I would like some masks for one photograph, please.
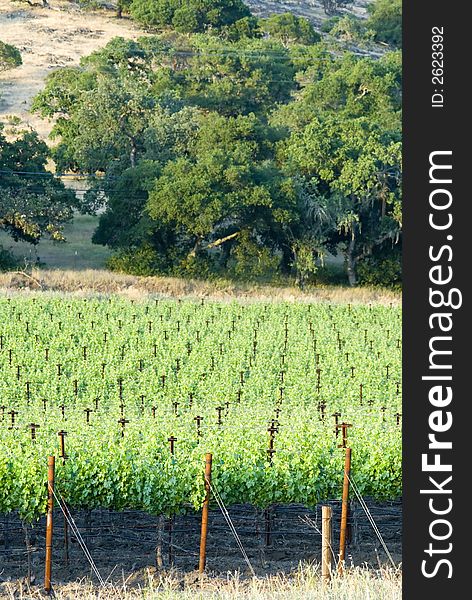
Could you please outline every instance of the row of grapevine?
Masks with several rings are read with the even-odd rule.
[[[274,503],[298,502],[308,505],[339,496],[343,459],[339,423],[350,422],[349,443],[352,448],[357,482],[362,492],[377,499],[396,498],[401,494],[401,313],[398,308],[383,306],[277,303],[228,303],[151,299],[135,302],[120,298],[80,298],[39,295],[0,298],[0,479],[0,512],[18,511],[24,520],[34,520],[45,510],[44,457],[51,454],[61,455],[61,440],[66,455],[57,467],[57,485],[72,508],[142,509],[152,514],[175,514],[189,507],[200,508],[204,492],[201,468],[204,453],[213,453],[215,481],[226,504],[245,502],[264,507]]]

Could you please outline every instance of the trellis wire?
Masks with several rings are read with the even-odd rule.
[[[351,477],[347,474],[350,483],[368,519],[371,524],[373,529],[377,536],[394,568],[396,568],[396,565],[381,534],[364,500],[359,491],[357,486]]]
[[[57,496],[53,487],[49,486],[64,516],[72,531],[75,535],[92,569],[100,583],[102,587],[106,586],[105,582],[102,577],[86,545],[74,520],[68,509],[63,497],[59,492],[60,500]]]
[[[247,554],[244,548],[228,512],[215,486],[208,479],[207,482],[220,509],[236,541],[245,561],[247,564],[253,576],[256,577],[256,574],[254,570]]]

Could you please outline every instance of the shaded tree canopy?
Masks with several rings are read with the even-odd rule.
[[[294,15],[291,13],[284,13],[280,14],[275,14],[267,18],[260,20],[260,26],[262,30],[272,38],[282,41],[284,44],[297,43],[310,45],[321,41],[321,36],[315,30],[313,26],[308,19]]]
[[[163,272],[173,272],[177,269],[217,269],[254,270],[257,265],[249,264],[263,247],[266,258],[279,248],[284,237],[284,229],[294,216],[296,201],[292,181],[284,177],[273,159],[277,133],[265,127],[255,115],[228,117],[195,109],[184,109],[176,113],[162,113],[149,134],[152,148],[136,169],[129,169],[109,184],[114,186],[105,212],[102,216],[94,240],[123,250],[130,261],[130,252],[142,256],[138,248],[147,247],[147,254]],[[122,226],[123,217],[129,225],[124,233]]]
[[[64,188],[63,184],[45,169],[49,154],[48,146],[33,132],[23,132],[12,141],[8,141],[0,125],[0,227],[8,232],[16,240],[23,240],[36,244],[44,234],[58,241],[63,240],[62,229],[63,224],[72,218],[73,209],[78,207],[74,194]]]
[[[210,28],[221,29],[251,15],[249,8],[240,0],[133,0],[129,10],[134,19],[146,27],[159,29],[171,27],[178,31],[185,33],[202,32]]]
[[[179,236],[179,243],[186,248],[191,248],[191,255],[196,255],[204,246],[231,235],[245,237],[246,243],[250,240],[275,248],[280,242],[283,227],[292,221],[295,197],[290,181],[286,181],[274,162],[272,155],[271,132],[259,122],[254,115],[226,118],[222,116],[209,115],[203,117],[198,133],[188,155],[167,163],[150,194],[147,209],[151,217],[158,222],[172,226]],[[224,259],[230,258],[230,252],[226,252]]]
[[[398,48],[402,47],[402,0],[375,0],[372,4],[368,5],[368,10],[370,15],[366,26],[375,32],[375,40],[386,43]]]
[[[377,247],[383,247],[387,241],[393,246],[399,240],[401,228],[401,146],[399,134],[383,129],[365,117],[354,119],[340,119],[330,115],[322,118],[316,117],[301,131],[295,133],[281,145],[280,151],[290,172],[299,177],[306,219],[303,223],[302,235],[311,236],[314,240],[327,238],[326,247],[334,253],[339,248],[345,255],[349,280],[352,285],[357,284],[357,265],[364,258],[371,255]]]
[[[292,103],[280,108],[271,115],[271,122],[286,129],[288,138],[279,143],[278,159],[298,182],[301,220],[295,238],[303,241],[321,255],[327,251],[335,253],[339,251],[344,255],[350,282],[356,284],[358,265],[387,248],[391,254],[401,239],[401,106],[402,73],[400,52],[391,52],[377,60],[366,58],[360,59],[350,54],[337,58],[321,54],[304,73],[307,83]]]

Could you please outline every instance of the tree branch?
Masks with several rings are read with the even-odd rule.
[[[34,277],[23,271],[13,271],[10,273],[21,275],[31,280],[42,289],[43,286],[42,285],[39,280]]]
[[[240,233],[241,232],[236,232],[234,233],[219,239],[209,244],[205,247],[205,249],[209,249],[220,246],[221,245],[227,241],[228,241],[237,237]]]

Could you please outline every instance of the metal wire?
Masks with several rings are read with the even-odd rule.
[[[210,488],[212,492],[233,535],[243,556],[243,557],[249,568],[253,576],[256,577],[256,574],[247,554],[244,548],[237,532],[226,508],[215,486],[206,477],[206,481]]]
[[[396,565],[381,534],[370,512],[355,483],[346,471],[346,475],[353,488],[355,493],[358,498],[360,503],[376,534],[386,553],[394,568],[396,568]]]
[[[101,585],[105,587],[106,585],[98,569],[95,564],[91,555],[87,547],[73,518],[68,509],[63,497],[59,494],[61,499],[58,498],[52,485],[48,484],[50,489],[54,496],[63,514],[71,529],[76,536],[79,543],[93,571],[97,577]]]

